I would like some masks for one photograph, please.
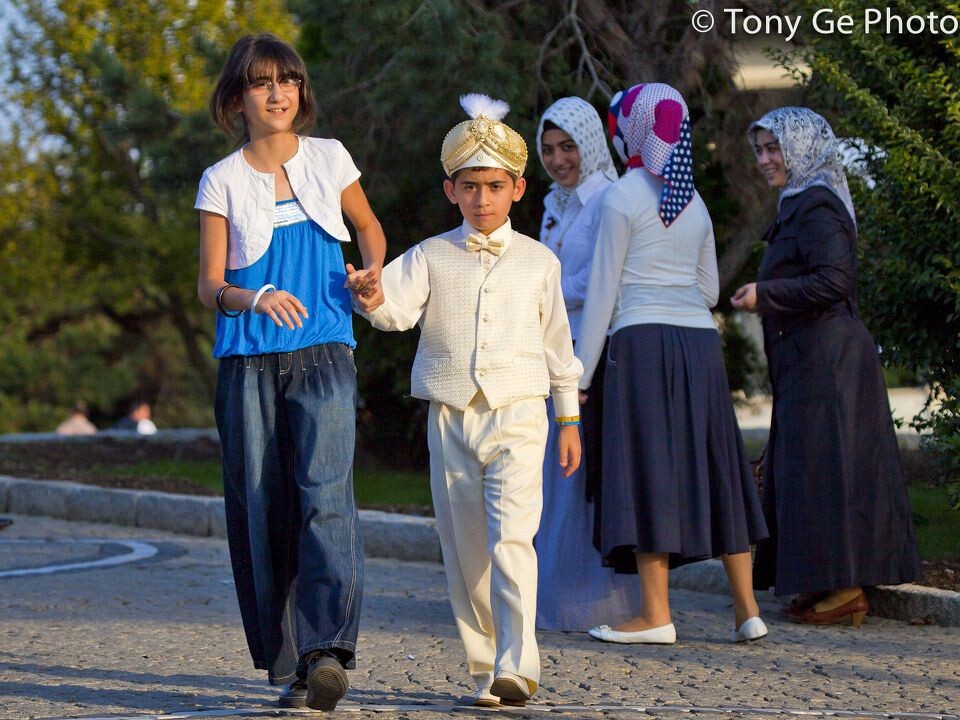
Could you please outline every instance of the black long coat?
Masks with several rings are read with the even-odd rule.
[[[919,574],[914,531],[885,384],[874,342],[859,317],[856,299],[856,228],[840,199],[827,188],[815,187],[782,201],[778,221],[766,234],[767,248],[760,267],[757,292],[773,396],[773,416],[768,448],[763,504],[770,537],[758,545],[755,566],[755,587],[763,589],[775,584],[777,595],[913,581]]]

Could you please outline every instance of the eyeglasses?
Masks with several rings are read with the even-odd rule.
[[[267,80],[261,80],[245,85],[252,95],[268,95],[272,93],[275,85],[285,94],[293,93],[298,91],[302,84],[302,80],[293,78],[281,78],[277,81]]]

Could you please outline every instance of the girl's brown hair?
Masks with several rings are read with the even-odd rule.
[[[316,122],[317,104],[304,61],[289,44],[268,33],[244,36],[234,45],[224,65],[210,101],[210,111],[215,123],[231,136],[240,136],[244,142],[249,139],[243,115],[240,111],[243,90],[252,83],[265,77],[272,77],[275,70],[278,79],[289,78],[300,80],[299,99],[299,111],[293,122],[292,131],[298,133],[312,130]]]

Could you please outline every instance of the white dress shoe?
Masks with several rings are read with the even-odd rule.
[[[496,675],[490,691],[493,695],[503,700],[514,701],[525,701],[530,699],[537,685],[522,676],[509,671],[500,671]]]
[[[768,630],[764,622],[758,616],[747,619],[733,634],[733,642],[743,642],[756,640],[768,635]]]
[[[483,688],[478,690],[472,695],[465,696],[458,701],[458,705],[466,705],[478,707],[502,707],[500,700],[490,692],[490,688]]]
[[[673,622],[669,624],[646,630],[633,632],[617,631],[605,624],[588,630],[589,635],[601,641],[628,644],[672,644],[676,642],[676,631]]]

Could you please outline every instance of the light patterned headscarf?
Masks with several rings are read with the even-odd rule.
[[[695,190],[693,181],[691,125],[687,106],[679,92],[665,83],[644,83],[617,93],[611,101],[608,119],[609,131],[615,148],[628,168],[643,168],[663,181],[658,214],[666,227],[672,224],[693,198]]]
[[[844,169],[840,147],[829,123],[820,115],[806,107],[783,107],[772,110],[749,126],[748,135],[751,145],[755,144],[757,131],[763,129],[769,131],[779,143],[784,160],[788,184],[781,190],[780,203],[786,197],[794,196],[813,186],[826,187],[839,197],[845,206],[852,220],[856,224],[855,212]]]
[[[601,118],[594,107],[580,97],[566,97],[558,100],[547,109],[541,118],[536,135],[536,144],[538,155],[543,163],[540,151],[545,122],[549,121],[568,134],[577,146],[580,157],[580,173],[577,185],[581,184],[595,172],[601,172],[612,181],[616,181],[618,177],[607,143]]]

